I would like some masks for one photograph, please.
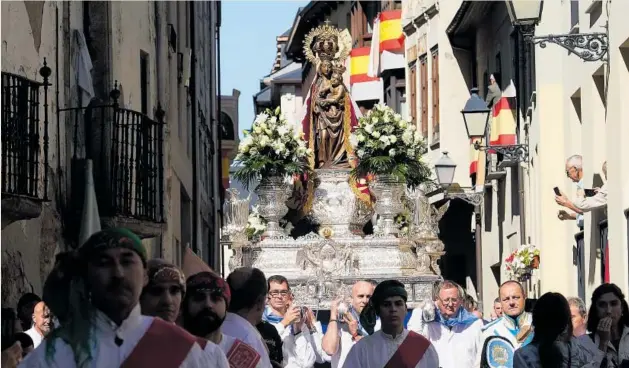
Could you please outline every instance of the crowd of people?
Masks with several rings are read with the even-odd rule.
[[[484,320],[476,302],[455,282],[444,280],[435,286],[433,299],[408,312],[406,286],[397,280],[359,281],[353,285],[351,298],[332,301],[330,315],[323,326],[312,309],[297,305],[287,279],[279,274],[268,278],[256,268],[238,268],[223,279],[189,251],[181,269],[163,260],[148,258],[139,238],[127,229],[115,228],[98,232],[76,251],[59,255],[54,268],[45,283],[42,300],[32,294],[23,295],[17,307],[24,332],[17,333],[2,353],[2,368],[71,367],[168,367],[264,368],[289,367],[310,368],[327,364],[333,368],[396,368],[513,367],[518,368],[629,367],[629,311],[623,292],[613,284],[603,284],[593,292],[588,314],[583,300],[548,292],[537,300],[531,312],[526,311],[526,289],[515,280],[502,283],[489,321]]]

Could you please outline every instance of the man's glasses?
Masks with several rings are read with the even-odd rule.
[[[289,295],[290,295],[290,291],[286,290],[280,290],[282,291],[275,290],[274,291],[270,291],[269,294],[272,297],[279,297],[277,296],[285,297]]]
[[[453,305],[457,303],[461,299],[457,298],[451,298],[443,299],[439,298],[441,302],[445,305],[449,305],[451,304]]]
[[[566,173],[567,177],[571,178],[570,177],[572,169],[576,169],[577,168],[573,166],[566,170]]]

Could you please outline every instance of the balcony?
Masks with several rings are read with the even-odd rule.
[[[164,112],[160,109],[155,113],[157,121],[139,112],[119,107],[117,99],[121,93],[115,88],[110,95],[113,101],[110,105],[98,104],[95,99],[86,107],[79,107],[60,110],[67,124],[73,126],[72,149],[72,210],[80,219],[84,193],[84,168],[86,158],[93,159],[95,189],[102,226],[106,228],[120,226],[127,227],[143,238],[158,236],[162,233],[164,220],[164,171],[163,156]]]
[[[37,82],[12,73],[2,72],[2,101],[1,105],[2,111],[1,129],[2,139],[2,176],[1,183],[2,205],[2,229],[16,221],[38,218],[42,210],[42,202],[48,201],[49,140],[48,125],[48,80],[51,70],[44,62],[44,66],[40,71],[40,75],[44,77],[44,82]]]

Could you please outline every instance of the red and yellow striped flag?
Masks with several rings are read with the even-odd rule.
[[[370,47],[364,47],[360,48],[356,48],[351,50],[350,55],[350,85],[357,83],[372,81],[378,80],[378,77],[369,77],[368,74]]]
[[[517,144],[515,110],[515,104],[511,101],[515,95],[515,87],[511,84],[505,91],[499,101],[492,107],[492,115],[489,146],[494,145],[512,145]],[[470,175],[475,174],[477,170],[479,151],[474,149],[474,142],[479,139],[471,139],[470,158]],[[484,139],[480,139],[480,144],[485,145]],[[491,150],[488,150],[488,153],[495,153]]]
[[[379,18],[380,21],[379,26],[379,34],[380,52],[385,51],[399,51],[404,49],[404,40],[405,36],[403,32],[401,21],[401,10],[391,10],[387,11],[381,12]]]

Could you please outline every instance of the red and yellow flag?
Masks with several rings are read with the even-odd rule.
[[[515,105],[510,101],[510,97],[503,97],[492,107],[492,115],[489,146],[494,145],[512,145],[517,144],[515,112]],[[477,170],[479,152],[474,147],[474,142],[479,139],[471,139],[470,157],[471,161],[470,166],[470,175],[475,174]],[[481,145],[485,144],[484,139],[480,139]],[[495,153],[491,150],[488,150],[488,153]]]
[[[355,48],[351,50],[350,55],[350,85],[363,82],[374,81],[380,79],[377,77],[369,77],[368,74],[370,47],[364,47],[360,48]]]
[[[387,11],[381,12],[379,18],[379,34],[380,52],[385,51],[404,51],[404,40],[405,36],[403,32],[401,21],[401,10],[391,10]]]

